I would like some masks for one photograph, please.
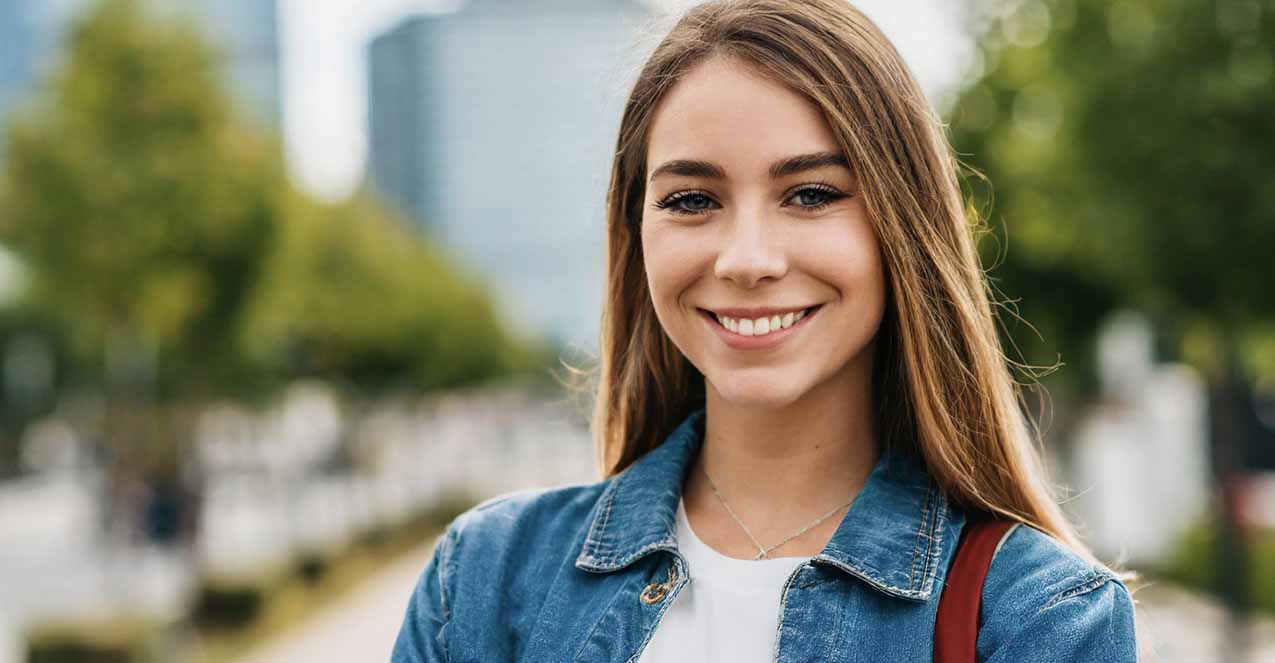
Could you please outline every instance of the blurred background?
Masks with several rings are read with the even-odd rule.
[[[595,352],[603,288],[605,191],[619,111],[638,65],[688,1],[626,0],[2,0],[0,25],[0,663],[387,660],[413,585],[441,526],[479,499],[514,490],[596,480],[584,398],[564,388],[565,363],[588,366]],[[1101,557],[1143,573],[1134,588],[1146,661],[1275,661],[1275,114],[1275,2],[1267,0],[866,0],[854,3],[881,25],[916,73],[968,169],[962,186],[980,219],[980,250],[996,290],[1003,337],[1022,380],[1045,385],[1028,396],[1067,507]]]

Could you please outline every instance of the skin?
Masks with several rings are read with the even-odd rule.
[[[733,558],[752,559],[759,551],[721,505],[704,478],[705,468],[727,501],[760,542],[768,548],[835,507],[854,500],[879,455],[872,389],[874,341],[884,313],[886,290],[880,247],[850,168],[832,164],[772,180],[771,163],[796,155],[839,151],[835,136],[818,107],[806,98],[757,74],[746,62],[715,55],[685,74],[657,108],[649,138],[642,235],[647,281],[660,324],[677,347],[706,377],[707,413],[705,443],[682,488],[692,530],[712,548]],[[776,348],[741,351],[727,346],[700,310],[733,307],[798,307],[824,304],[804,328]],[[844,508],[813,529],[769,553],[769,557],[815,555],[823,549],[846,513]],[[723,171],[725,179],[669,173],[650,178],[663,163],[685,159],[709,161]],[[655,206],[677,192],[697,191],[659,210]]]

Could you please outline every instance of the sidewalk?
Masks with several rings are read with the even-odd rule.
[[[1191,593],[1177,586],[1166,583],[1155,583],[1135,591],[1134,597],[1137,603],[1138,637],[1146,656],[1141,663],[1275,663],[1275,619],[1268,617],[1257,617],[1250,626],[1249,635],[1251,650],[1246,660],[1226,660],[1223,646],[1226,641],[1227,618],[1223,607],[1212,599]]]
[[[419,575],[429,560],[434,544],[431,540],[378,573],[361,587],[321,611],[312,619],[241,659],[236,663],[318,663],[355,661],[388,662],[409,600]]]

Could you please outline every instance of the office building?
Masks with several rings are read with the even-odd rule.
[[[505,316],[522,326],[583,347],[595,348],[604,283],[605,193],[623,99],[642,55],[638,31],[649,17],[646,6],[632,0],[549,0],[531,3],[508,0],[474,0],[451,14],[412,16],[376,38],[369,47],[369,183],[456,257],[477,267],[498,296]]]

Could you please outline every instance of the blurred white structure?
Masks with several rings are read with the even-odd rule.
[[[1248,479],[1247,487],[1249,502],[1245,505],[1246,509],[1242,516],[1251,527],[1275,530],[1275,472],[1265,472],[1256,474]]]
[[[128,535],[129,523],[104,528],[105,476],[81,455],[69,462],[63,451],[82,447],[77,433],[55,417],[32,425],[28,441],[32,454],[52,458],[32,465],[41,469],[17,480],[0,481],[0,663],[7,663],[4,640],[32,624],[53,618],[110,616],[122,612],[171,619],[185,609],[201,571],[222,578],[256,579],[310,552],[332,553],[372,528],[395,527],[447,497],[483,498],[512,491],[596,480],[589,431],[567,407],[526,394],[516,388],[370,403],[355,412],[322,383],[304,381],[291,386],[276,405],[259,413],[228,404],[210,406],[197,421],[196,454],[188,459],[203,492],[193,561],[179,548],[160,548]]]
[[[1170,552],[1184,528],[1197,519],[1208,506],[1209,476],[1206,386],[1192,369],[1180,364],[1157,364],[1154,359],[1152,330],[1146,320],[1134,312],[1122,312],[1111,317],[1101,332],[1097,352],[1103,396],[1076,431],[1073,486],[1078,494],[1070,505],[1083,524],[1085,536],[1101,557],[1132,562],[1157,561]]]
[[[297,383],[274,410],[257,416],[228,405],[211,408],[202,417],[198,444],[205,482],[199,549],[203,569],[221,576],[250,576],[291,561],[298,553],[335,551],[372,527],[392,527],[444,497],[465,495],[479,499],[504,492],[594,480],[593,449],[587,430],[571,421],[570,413],[557,404],[543,402],[514,390],[434,396],[417,403],[397,401],[378,403],[356,417],[343,413],[337,400],[319,383]],[[348,459],[334,463],[344,453]]]
[[[0,663],[22,663],[26,657],[26,646],[22,639],[17,626],[10,621],[3,612],[0,612]]]

